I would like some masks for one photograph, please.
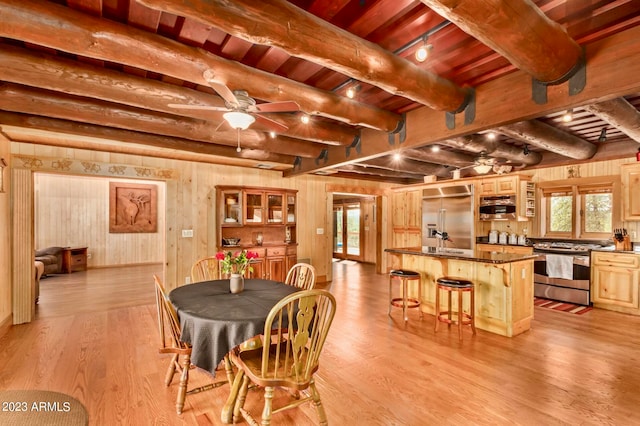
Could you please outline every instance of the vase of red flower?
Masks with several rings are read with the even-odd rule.
[[[258,254],[247,250],[233,252],[229,251],[225,252],[217,252],[216,257],[220,262],[221,272],[230,276],[230,291],[235,294],[243,291],[244,285],[244,276],[247,271],[253,272],[253,268],[249,265],[252,259],[258,258]]]

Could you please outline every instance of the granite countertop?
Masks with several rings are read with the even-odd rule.
[[[467,252],[456,252],[454,248],[450,251],[423,251],[421,247],[410,247],[408,248],[386,248],[385,252],[397,254],[403,254],[425,256],[449,259],[499,264],[509,263],[527,260],[532,260],[536,258],[538,254],[527,255],[523,254],[499,253],[493,252],[488,252],[476,250]]]

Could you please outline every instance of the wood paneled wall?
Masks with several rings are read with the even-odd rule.
[[[11,170],[9,166],[3,171],[4,187],[5,193],[0,193],[0,336],[2,336],[3,332],[12,322],[12,269],[11,244],[12,240],[11,217],[11,202],[10,198],[11,178]],[[0,158],[4,158],[6,162],[10,165],[11,161],[10,156],[10,143],[0,131]]]
[[[36,250],[52,246],[73,247],[87,246],[89,255],[88,268],[133,264],[160,263],[164,261],[165,198],[165,181],[156,181],[77,176],[43,173],[34,173],[35,239]],[[109,233],[109,182],[131,182],[156,185],[157,189],[158,226],[156,233]]]
[[[166,183],[165,224],[165,282],[168,288],[173,288],[184,283],[193,262],[201,257],[214,254],[217,248],[216,234],[215,185],[239,185],[298,189],[298,221],[297,226],[298,258],[310,258],[319,275],[330,278],[331,250],[331,216],[323,206],[328,206],[330,211],[331,198],[327,193],[327,188],[358,188],[366,193],[380,193],[390,186],[368,181],[356,181],[338,178],[309,175],[292,178],[283,178],[280,172],[274,171],[190,162],[149,157],[20,143],[11,143],[12,155],[48,159],[35,169],[39,172],[51,172],[50,159],[56,158],[79,162],[93,161],[101,163],[103,174],[113,165],[124,165],[172,170],[171,177],[161,180]],[[193,229],[193,238],[183,238],[180,232],[184,229]],[[94,172],[89,171],[83,176],[96,176]],[[66,245],[81,243],[70,240]],[[77,178],[71,178],[76,185]],[[23,166],[17,162],[16,167]]]

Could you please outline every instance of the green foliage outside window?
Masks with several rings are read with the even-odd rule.
[[[585,232],[604,232],[608,233],[612,232],[612,205],[613,199],[612,194],[608,193],[603,194],[585,194]]]
[[[567,196],[552,196],[550,200],[551,201],[550,208],[550,232],[572,232],[572,219],[573,197],[569,195]]]

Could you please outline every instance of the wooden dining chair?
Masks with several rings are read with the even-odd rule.
[[[232,361],[237,367],[236,383],[242,380],[233,414],[234,423],[242,417],[250,424],[254,425],[258,424],[252,416],[244,407],[249,387],[251,384],[264,388],[264,403],[261,425],[269,425],[273,414],[296,407],[304,403],[314,402],[321,424],[327,425],[327,418],[313,376],[318,369],[320,356],[335,314],[336,304],[334,296],[325,290],[314,289],[300,291],[285,297],[272,308],[265,323],[264,334],[264,342],[273,342],[261,348],[246,351],[234,350],[231,354]],[[275,387],[286,389],[291,392],[310,390],[310,393],[300,394],[298,398],[287,398],[281,407],[273,409],[272,405]]]
[[[316,272],[314,267],[307,263],[297,263],[291,267],[287,274],[285,281],[286,284],[302,289],[307,290],[313,289],[315,285]]]
[[[193,265],[191,269],[191,283],[197,282],[221,279],[219,264],[219,260],[214,256],[209,256],[198,260]]]
[[[192,349],[190,345],[181,341],[181,331],[177,313],[168,298],[165,289],[158,276],[154,274],[154,279],[156,291],[156,301],[158,313],[159,329],[162,342],[159,352],[173,354],[165,376],[165,386],[170,385],[176,372],[180,372],[180,379],[176,403],[176,411],[179,416],[182,412],[186,399],[186,395],[196,393],[215,388],[232,381],[230,377],[226,380],[213,383],[189,390],[187,390],[189,377],[189,371],[191,364],[191,357]],[[165,332],[168,328],[169,333]]]

